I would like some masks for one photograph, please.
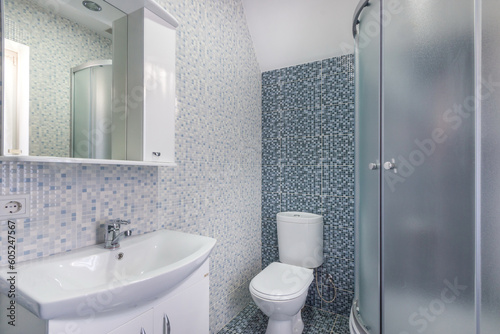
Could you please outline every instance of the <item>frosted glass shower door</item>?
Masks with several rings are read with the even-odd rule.
[[[359,19],[361,23],[356,39],[356,97],[355,132],[356,136],[355,159],[356,186],[355,193],[355,233],[356,237],[355,262],[355,275],[356,279],[354,312],[358,314],[359,321],[368,329],[371,334],[380,334],[380,273],[379,269],[380,255],[380,145],[380,34],[373,34],[369,29],[374,26],[378,25],[377,20],[380,10],[380,0],[371,0],[369,6],[364,8]]]
[[[82,65],[76,68],[72,69],[72,93],[71,156],[77,158],[111,159],[112,111],[112,70],[111,61],[105,60]]]
[[[382,325],[384,334],[444,333],[463,334],[475,333],[474,282],[475,263],[474,146],[474,0],[445,0],[433,1],[409,0],[400,2],[402,10],[384,25],[382,40],[383,61],[382,66],[382,127],[382,161],[385,165],[382,171]]]

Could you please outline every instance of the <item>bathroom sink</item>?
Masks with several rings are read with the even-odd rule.
[[[49,257],[19,263],[16,267],[16,302],[43,319],[80,316],[87,317],[91,314],[110,311],[134,306],[160,297],[179,284],[198,268],[208,257],[216,242],[213,238],[166,230],[161,230],[151,233],[130,237],[121,241],[121,248],[114,250],[104,249],[102,244],[87,247]],[[0,292],[6,295],[10,286],[7,280],[10,276],[8,267],[0,267]]]

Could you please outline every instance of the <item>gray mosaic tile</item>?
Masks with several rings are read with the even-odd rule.
[[[318,272],[320,275],[322,284],[325,286],[324,289],[332,286],[331,285],[328,279],[328,274],[332,275],[335,286],[340,289],[348,291],[354,292],[354,259],[342,259],[331,256],[326,256],[325,262],[321,267]]]
[[[317,109],[291,109],[283,112],[283,130],[282,135],[285,137],[304,137],[321,136],[321,110]]]
[[[305,305],[312,307],[319,308],[321,308],[321,299],[318,292],[315,277],[314,279],[310,286],[309,287]],[[321,290],[321,282],[319,286],[320,292]]]
[[[349,290],[353,284],[352,264],[354,240],[353,230],[354,156],[354,95],[353,54],[317,62],[281,69],[274,73],[268,73],[264,79],[263,94],[265,94],[266,84],[272,85],[278,83],[281,87],[281,93],[276,102],[281,112],[281,145],[280,150],[266,142],[263,144],[269,148],[263,155],[264,160],[281,166],[281,202],[279,208],[274,201],[273,210],[274,216],[262,219],[262,228],[263,266],[273,262],[278,255],[276,236],[269,226],[272,220],[274,227],[276,210],[287,211],[300,211],[324,214],[324,240],[325,268],[318,269],[331,272],[337,284]],[[329,306],[324,305],[312,284],[306,304],[334,312],[336,307],[343,308],[344,304],[337,302]],[[266,115],[263,119],[263,131],[271,136],[277,136],[277,129],[268,129],[278,123],[277,118]],[[275,175],[267,169],[263,167],[263,180],[268,175]],[[272,182],[267,183],[268,190],[276,190],[277,186]],[[324,286],[325,281],[320,281],[321,289],[328,290],[328,286]],[[317,168],[321,169],[319,177]],[[316,107],[321,104],[321,110]]]
[[[320,214],[321,210],[321,196],[317,195],[293,194],[288,194],[284,193],[286,194],[282,194],[281,201],[281,207],[282,211],[291,211],[306,212]]]
[[[281,103],[281,109],[284,110],[296,109],[319,108],[321,103],[321,80],[313,78],[284,83],[282,89],[283,99]]]
[[[354,165],[355,154],[354,153],[354,134],[347,134],[345,135],[327,136],[323,137],[323,162],[332,165]]]
[[[272,112],[278,110],[281,103],[283,99],[282,90],[281,86],[277,84],[266,86],[266,88],[262,94],[262,112]]]
[[[276,219],[276,214],[280,212],[281,212],[281,195],[277,193],[262,193],[262,218]]]
[[[277,242],[276,244],[271,244],[263,243],[262,246],[262,269],[264,269],[270,264],[274,262],[279,262],[279,250],[277,246]]]
[[[267,326],[268,321],[268,317],[263,314],[257,306],[252,302],[246,307],[232,320],[225,326],[224,331],[226,332],[218,332],[221,333],[244,334],[252,334],[265,333]]]
[[[281,139],[277,138],[271,139],[262,139],[262,165],[277,165],[280,163],[281,155]]]
[[[337,315],[335,323],[333,330],[333,334],[350,334],[349,323],[349,318],[345,316]]]
[[[354,228],[354,198],[350,197],[322,196],[322,212],[324,219],[325,224],[333,225],[346,228],[349,227]]]
[[[277,224],[276,219],[272,219],[268,218],[270,219],[263,219],[262,222],[262,244],[274,245],[276,248],[278,244],[277,233]]]
[[[338,314],[343,316],[348,317],[351,309],[352,303],[354,297],[354,293],[338,289],[336,289],[336,297],[334,289],[327,288],[324,294],[324,299],[329,300],[335,298],[332,303],[327,303],[323,302],[321,308],[323,310]]]
[[[321,309],[310,307],[305,307],[302,311],[302,317],[304,324],[304,329],[303,333],[312,334],[319,334],[330,333],[334,326],[336,317],[334,314],[320,310]]]
[[[283,181],[282,192],[286,193],[297,194],[320,194],[321,190],[321,166],[283,166]]]
[[[245,308],[218,333],[225,334],[265,334],[267,327],[268,317],[263,314],[253,302]],[[330,333],[334,328],[337,316],[331,313],[322,311],[318,309],[310,307],[305,307],[301,310],[301,314],[304,324],[304,329],[302,334],[323,334]]]
[[[262,85],[265,86],[273,85],[278,84],[280,79],[282,70],[280,69],[276,70],[275,70],[264,72],[262,74]]]
[[[279,166],[262,166],[262,192],[270,192],[279,193],[281,190],[281,186],[282,180],[281,171]]]
[[[282,144],[281,152],[282,156],[282,164],[287,165],[318,165],[322,159],[322,137],[302,137],[300,138],[284,138],[281,140]]]
[[[323,165],[322,178],[322,194],[326,195],[335,196],[345,196],[354,197],[354,170],[353,166],[341,166]]]
[[[346,259],[354,259],[354,229],[350,228],[342,228],[331,226],[331,234],[334,238],[333,242],[329,242],[332,247],[331,251],[328,254],[328,256],[336,257]]]
[[[323,106],[321,114],[321,131],[322,135],[334,135],[341,134],[352,133],[354,129],[354,100],[353,102],[344,104],[339,104]]]
[[[282,112],[278,111],[272,112],[266,112],[262,114],[262,138],[277,138],[281,137],[282,129],[283,127]]]
[[[321,100],[322,106],[328,106],[326,105],[353,103],[354,101],[354,73],[340,73],[328,76],[322,77],[321,86]]]
[[[320,79],[321,73],[321,61],[316,61],[318,62],[307,63],[285,68],[282,69],[280,73],[280,82],[284,83],[307,79],[307,78]]]
[[[344,72],[354,72],[354,57],[353,53],[348,55],[345,55],[338,57],[326,59],[322,61],[322,76],[326,76]]]

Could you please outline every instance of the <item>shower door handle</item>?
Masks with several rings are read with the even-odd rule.
[[[377,162],[375,163],[369,163],[368,167],[369,167],[370,170],[377,170],[379,167],[379,163]]]
[[[360,23],[359,18],[364,8],[370,5],[369,2],[369,0],[360,0],[356,8],[353,19],[352,28],[353,38],[356,38],[357,33],[357,25]]]
[[[390,161],[388,161],[384,163],[384,169],[389,170],[397,169],[396,168],[395,160],[393,159]]]

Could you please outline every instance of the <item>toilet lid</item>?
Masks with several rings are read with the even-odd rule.
[[[251,281],[250,286],[253,290],[253,292],[263,298],[272,299],[292,299],[297,297],[307,291],[313,279],[313,270],[296,266],[275,262],[273,262],[255,277]]]

